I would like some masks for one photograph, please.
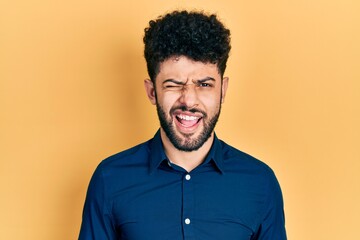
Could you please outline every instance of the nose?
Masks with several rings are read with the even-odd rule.
[[[183,88],[181,92],[181,95],[179,99],[179,102],[184,105],[188,107],[188,108],[192,108],[198,105],[198,98],[195,84],[186,84]]]

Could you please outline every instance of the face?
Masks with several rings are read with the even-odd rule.
[[[145,87],[150,101],[156,106],[162,130],[173,145],[173,146],[182,151],[191,151],[198,150],[212,135],[215,126],[220,114],[221,106],[225,96],[228,82],[227,78],[222,79],[216,64],[204,63],[192,60],[186,57],[182,56],[180,57],[171,57],[160,64],[160,70],[155,80],[155,87],[150,80],[145,80]]]

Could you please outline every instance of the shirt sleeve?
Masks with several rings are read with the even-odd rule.
[[[109,240],[116,239],[116,232],[112,220],[111,215],[108,209],[107,202],[107,198],[105,190],[104,178],[100,168],[98,167],[94,173],[91,179],[88,189],[85,202],[83,211],[82,222],[79,236],[78,240]]]
[[[287,239],[285,227],[285,220],[282,194],[280,186],[274,174],[272,174],[272,178],[270,179],[268,191],[268,195],[267,200],[265,204],[265,210],[263,220],[259,228],[259,230],[254,240],[285,240]]]

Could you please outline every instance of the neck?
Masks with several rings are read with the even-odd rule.
[[[171,162],[183,168],[188,172],[190,172],[191,171],[202,163],[210,150],[211,147],[214,139],[214,132],[212,133],[210,138],[197,150],[196,150],[189,152],[181,151],[174,147],[174,146],[170,141],[165,132],[161,129],[161,137],[164,147],[165,153]]]

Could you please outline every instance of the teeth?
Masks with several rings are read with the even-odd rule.
[[[184,115],[178,115],[177,117],[183,120],[190,121],[198,120],[199,118],[199,117]]]

